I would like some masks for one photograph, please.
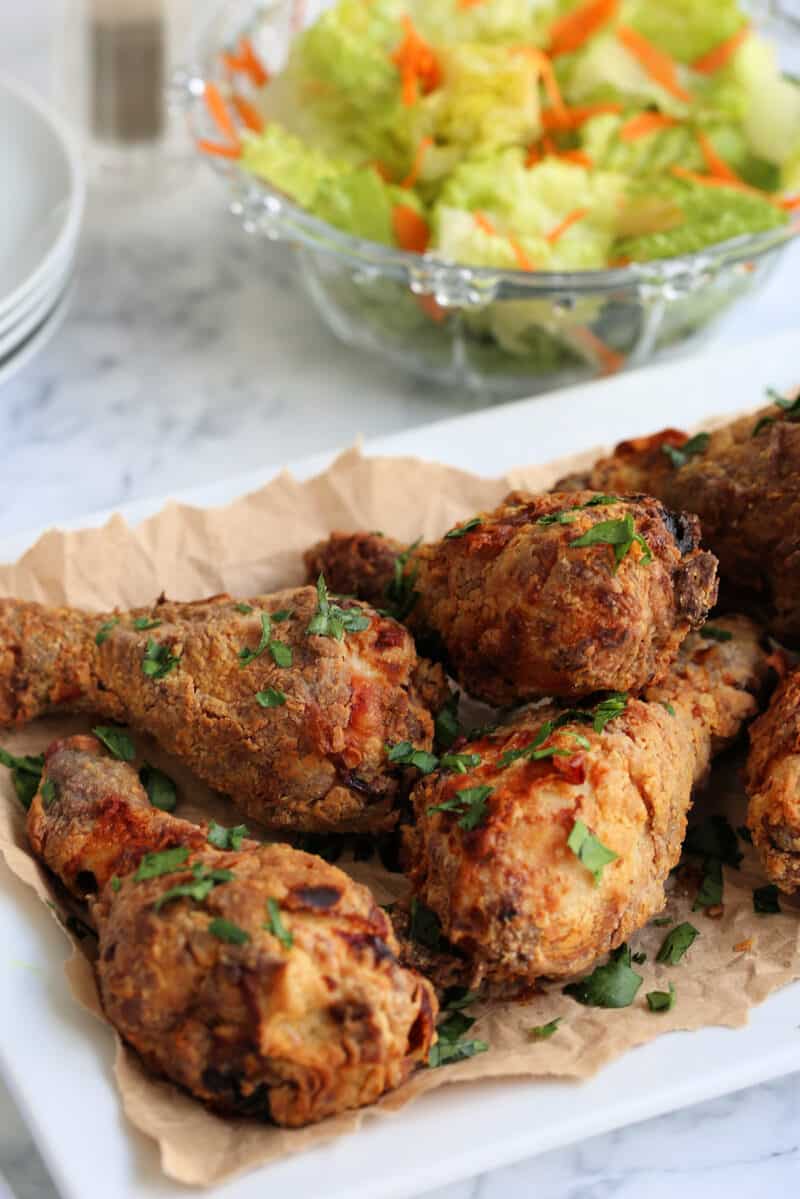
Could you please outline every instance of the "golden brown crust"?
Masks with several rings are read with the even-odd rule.
[[[468,692],[491,704],[503,706],[543,696],[581,697],[600,689],[639,690],[664,675],[688,631],[699,626],[716,598],[715,559],[698,548],[699,527],[695,518],[669,512],[659,502],[640,495],[593,506],[594,491],[533,496],[515,495],[512,503],[478,516],[464,534],[413,550],[404,571],[420,595],[407,618],[409,626],[419,637],[436,639],[445,662]],[[641,541],[634,542],[618,564],[611,544],[576,547],[571,544],[602,522],[629,520]],[[346,558],[343,534],[329,544],[330,560],[324,546],[314,548],[314,567],[339,567]],[[337,573],[336,584],[359,591],[358,575]],[[360,549],[348,560],[355,573],[363,555]],[[363,548],[364,534],[352,537]]]
[[[759,646],[757,628],[744,618],[728,618],[718,623],[734,635],[723,644],[695,634],[688,638],[670,674],[642,699],[629,699],[624,711],[599,732],[578,720],[555,730],[542,746],[555,747],[565,755],[503,762],[503,754],[531,745],[547,721],[555,721],[564,709],[552,704],[525,709],[491,734],[453,748],[480,755],[482,763],[465,774],[434,773],[422,781],[411,794],[417,821],[409,836],[410,874],[416,896],[438,915],[445,938],[472,961],[472,981],[515,989],[528,987],[540,976],[566,977],[588,969],[599,956],[617,946],[664,906],[664,884],[680,853],[693,786],[703,780],[713,754],[732,739],[757,709],[754,693],[760,690],[767,671],[766,656]],[[618,857],[604,868],[599,884],[567,844],[577,819]],[[459,826],[459,812],[432,810],[465,788],[490,787],[484,819],[472,831]]]
[[[736,420],[712,433],[705,449],[677,468],[663,452],[663,444],[682,445],[688,437],[671,430],[619,445],[612,456],[598,462],[588,476],[588,486],[622,492],[644,490],[659,497],[669,506],[695,512],[701,520],[703,542],[718,558],[722,583],[766,615],[775,637],[800,645],[800,424],[774,406]]]
[[[788,894],[800,888],[800,668],[785,678],[776,690],[768,709],[750,728],[751,746],[745,772],[745,784],[749,795],[748,826],[768,879]]]
[[[317,604],[316,590],[306,587],[255,598],[243,607],[226,596],[191,604],[160,602],[149,610],[123,614],[97,646],[97,631],[113,617],[0,600],[0,660],[14,661],[14,668],[0,678],[0,720],[18,724],[61,706],[125,720],[151,734],[213,787],[229,793],[250,817],[279,829],[371,831],[392,825],[399,778],[387,769],[385,744],[408,740],[417,748],[430,749],[434,732],[429,707],[439,708],[447,693],[443,672],[418,658],[411,637],[402,626],[351,600],[340,604],[368,617],[369,627],[337,638],[306,633]],[[243,667],[239,651],[259,646],[262,613],[287,612],[291,617],[272,624],[271,637],[291,654],[291,664],[280,666],[268,649]],[[162,676],[144,674],[143,665],[149,642],[178,662]],[[283,705],[262,708],[255,696],[271,689],[286,697]],[[134,620],[151,617],[154,627],[136,629]]]
[[[218,1110],[299,1126],[373,1101],[405,1080],[426,1059],[435,1034],[436,1000],[429,983],[397,963],[397,944],[387,918],[364,887],[319,858],[284,846],[245,842],[237,852],[220,851],[207,844],[204,829],[145,807],[133,768],[101,756],[85,737],[54,745],[48,752],[43,781],[58,781],[57,797],[44,806],[41,787],[28,818],[33,847],[69,886],[79,871],[94,871],[99,882],[111,877],[105,866],[113,861],[120,878],[105,882],[90,909],[99,937],[97,969],[103,1007],[111,1022],[148,1065]],[[137,880],[134,868],[145,849],[158,851],[170,845],[186,845],[190,850],[186,863],[159,877]],[[156,907],[169,890],[214,870],[227,872],[203,898],[175,897]],[[131,826],[140,834],[136,850],[120,840]],[[277,906],[283,941],[270,914],[270,903]],[[79,824],[82,833],[70,842],[69,823]],[[153,843],[146,841],[148,817],[153,831]],[[108,792],[103,796],[102,772],[107,771]]]

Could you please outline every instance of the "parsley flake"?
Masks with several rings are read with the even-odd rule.
[[[478,766],[481,764],[481,756],[476,753],[462,752],[464,753],[449,753],[442,756],[439,762],[439,767],[443,770],[449,770],[457,773],[466,774],[469,770]]]
[[[127,762],[131,762],[135,758],[136,752],[132,738],[124,728],[109,726],[94,726],[91,731],[106,747],[116,759]]]
[[[437,748],[449,749],[461,734],[458,714],[460,697],[458,692],[453,692],[438,713],[435,719],[435,732]]]
[[[710,624],[705,624],[701,630],[701,634],[704,638],[711,639],[721,643],[727,642],[733,640],[733,634],[729,631]]]
[[[189,856],[189,848],[185,846],[177,846],[158,852],[149,852],[144,855],[134,876],[134,881],[139,882],[179,871],[186,863]]]
[[[699,935],[698,929],[688,922],[682,922],[670,931],[665,938],[656,956],[656,962],[665,964],[677,965]]]
[[[800,421],[800,392],[793,400],[782,397],[775,389],[769,388],[767,394],[774,404],[783,410],[786,414],[786,419],[791,422]],[[752,432],[754,438],[762,429],[776,423],[776,417],[764,416],[759,419]]]
[[[281,609],[271,614],[271,616],[273,623],[282,623],[290,619],[293,614],[293,610],[289,609]]]
[[[480,1040],[465,1041],[462,1039],[475,1023],[475,1019],[467,1016],[459,1010],[453,1010],[437,1027],[437,1041],[430,1051],[428,1065],[433,1068],[463,1060],[487,1050],[489,1044]]]
[[[152,619],[146,616],[142,616],[134,620],[132,624],[133,629],[137,631],[145,631],[160,626],[163,622],[158,619]]]
[[[596,887],[600,882],[605,867],[620,856],[604,845],[590,830],[582,820],[576,819],[567,841],[568,847],[593,876]]]
[[[634,544],[638,544],[642,551],[640,563],[645,566],[653,560],[653,554],[644,537],[636,531],[633,516],[629,512],[622,519],[601,521],[580,537],[569,542],[570,548],[582,548],[597,545],[609,545],[614,549],[615,572]]]
[[[210,921],[207,931],[220,940],[229,944],[240,945],[246,944],[250,939],[249,933],[242,929],[234,923],[222,917],[216,917]]]
[[[58,787],[52,779],[48,778],[41,785],[40,792],[42,800],[43,806],[46,810],[58,799],[59,795]]]
[[[428,814],[435,812],[451,812],[459,814],[458,826],[466,831],[471,831],[482,825],[487,815],[487,805],[486,801],[493,791],[493,787],[485,785],[457,790],[454,795],[439,804],[428,807]]]
[[[235,603],[235,610],[239,613],[245,615],[251,614],[254,610],[252,606],[246,603],[242,602]]]
[[[293,661],[293,655],[291,647],[284,642],[276,640],[272,640],[269,645],[269,650],[275,664],[282,668],[287,668],[291,666]]]
[[[173,812],[177,805],[177,791],[174,781],[162,771],[146,762],[139,772],[139,779],[144,787],[152,806],[162,811]]]
[[[702,883],[692,907],[693,911],[703,908],[715,907],[722,902],[723,894],[723,880],[722,863],[719,858],[709,857],[706,861]]]
[[[396,556],[393,565],[393,574],[385,589],[385,597],[388,603],[387,614],[399,621],[405,620],[410,615],[420,595],[415,586],[420,565],[415,562],[410,571],[406,570],[411,555],[421,542],[421,536],[406,549]]]
[[[155,679],[163,678],[180,662],[180,655],[174,656],[167,645],[157,643],[154,639],[148,638],[141,664],[142,672],[148,677]]]
[[[625,943],[612,952],[607,963],[598,967],[588,976],[582,980],[568,984],[562,991],[583,1005],[607,1008],[623,1008],[631,1005],[643,981],[642,977],[631,968],[631,952]]]
[[[262,926],[278,939],[285,949],[290,950],[293,945],[293,934],[285,927],[281,916],[280,905],[276,899],[270,896],[267,900],[268,921]]]
[[[676,993],[674,984],[670,982],[668,991],[655,991],[646,993],[645,997],[650,1011],[654,1013],[669,1011],[675,1006],[676,998]]]
[[[23,808],[27,811],[38,789],[44,764],[44,755],[25,755],[18,757],[0,747],[0,764],[6,767],[12,771],[12,783],[18,798]]]
[[[95,644],[100,647],[108,638],[113,630],[120,622],[120,617],[116,616],[102,623],[98,629],[95,638]]]
[[[202,903],[217,885],[230,881],[235,877],[232,871],[222,868],[208,870],[203,863],[199,862],[192,867],[192,880],[174,886],[162,894],[154,903],[154,910],[158,911],[166,904],[182,897],[190,898],[196,902]]]
[[[452,529],[445,534],[445,540],[456,539],[460,539],[476,528],[482,525],[483,522],[481,517],[474,517],[463,524]]]
[[[753,890],[753,911],[759,914],[778,914],[782,910],[779,903],[779,892],[777,886],[773,884],[768,884]]]
[[[244,838],[248,837],[249,829],[244,824],[228,828],[221,825],[213,818],[208,828],[207,839],[210,844],[221,850],[239,851]]]
[[[257,692],[255,696],[256,700],[261,707],[267,709],[279,707],[286,704],[286,697],[284,693],[272,687]]]
[[[676,713],[674,707],[670,702],[666,701],[658,701],[661,705],[668,713],[670,716],[675,717]]]
[[[578,512],[585,509],[620,502],[622,498],[618,495],[601,493],[594,496],[583,504],[570,506],[555,513],[546,515],[537,519],[536,523],[540,525],[561,524],[570,524],[576,520]]]
[[[248,665],[262,654],[267,648],[270,643],[271,637],[271,619],[269,614],[265,613],[260,613],[261,627],[261,633],[259,642],[255,649],[248,647],[244,647],[240,650],[238,655],[240,664],[243,667]]]
[[[465,987],[457,985],[453,985],[445,990],[441,1004],[442,1011],[456,1011],[461,1010],[478,1000],[480,996],[478,991],[471,991]]]
[[[563,1019],[563,1017],[558,1017],[545,1024],[531,1028],[528,1033],[531,1040],[544,1040],[548,1039],[554,1035]]]
[[[416,897],[411,900],[409,934],[412,940],[433,951],[438,951],[441,947],[443,939],[440,921],[436,913]]]
[[[346,633],[363,631],[370,625],[370,618],[359,609],[346,609],[330,601],[324,575],[320,574],[317,583],[317,607],[306,629],[306,635],[317,635],[331,637],[338,641],[342,641]]]
[[[121,888],[121,881],[118,875],[114,875],[110,880],[110,884],[112,892],[118,893]]]
[[[393,745],[386,743],[387,760],[395,765],[416,767],[424,775],[429,774],[437,768],[438,760],[436,756],[430,752],[414,748],[409,741],[403,741]]]
[[[696,435],[686,441],[682,446],[678,447],[667,445],[662,445],[662,451],[676,469],[683,466],[693,457],[705,453],[709,443],[710,433],[704,432]]]

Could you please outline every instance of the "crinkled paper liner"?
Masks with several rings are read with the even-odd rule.
[[[149,1075],[134,1054],[118,1043],[116,1076],[123,1107],[131,1123],[158,1143],[165,1173],[184,1184],[208,1185],[355,1130],[367,1118],[395,1112],[421,1093],[456,1082],[512,1076],[583,1079],[630,1048],[672,1030],[744,1025],[750,1007],[800,974],[797,912],[783,899],[784,914],[759,917],[753,911],[752,888],[763,882],[751,849],[739,871],[725,870],[724,914],[718,920],[690,911],[695,887],[676,883],[665,912],[674,923],[690,918],[702,934],[678,967],[655,965],[654,957],[666,929],[650,925],[634,938],[634,949],[647,951],[644,982],[632,1007],[617,1012],[579,1006],[552,983],[528,1003],[484,1005],[472,1034],[489,1042],[489,1052],[452,1066],[418,1072],[408,1084],[369,1109],[342,1115],[306,1129],[289,1131],[251,1121],[218,1117],[170,1084]],[[562,474],[590,464],[596,451],[541,467],[516,470],[500,481],[483,479],[452,468],[413,459],[368,458],[355,449],[342,454],[324,474],[302,484],[285,473],[261,489],[222,508],[207,510],[172,504],[134,529],[115,516],[103,528],[72,533],[48,532],[15,564],[0,568],[0,594],[100,610],[148,603],[163,590],[173,599],[190,600],[223,590],[244,598],[302,582],[301,551],[334,529],[377,529],[406,540],[435,537],[460,519],[496,504],[511,487],[547,488]],[[60,904],[49,879],[28,854],[23,817],[6,771],[1,771],[0,850],[12,871],[46,902]],[[179,814],[195,819],[212,814],[227,824],[236,823],[234,810],[144,737],[136,737],[141,752],[167,769],[180,785]],[[0,740],[12,752],[39,752],[55,736],[89,726],[90,721],[51,718]],[[741,821],[742,797],[734,770],[721,768],[697,807],[723,806],[734,824]],[[91,962],[77,943],[66,970],[73,996],[96,1014],[101,1015]],[[345,863],[346,868],[373,887],[380,902],[398,897],[405,884],[372,862]],[[671,980],[677,988],[677,1004],[670,1012],[651,1014],[643,997],[648,990],[666,990]],[[529,1030],[562,1016],[556,1036],[536,1042]],[[751,940],[751,949],[733,948]]]

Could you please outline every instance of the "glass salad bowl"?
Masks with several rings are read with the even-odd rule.
[[[764,232],[741,236],[691,254],[606,269],[562,272],[530,271],[461,265],[351,236],[314,217],[270,184],[244,171],[235,160],[209,156],[206,161],[225,183],[230,210],[246,232],[294,246],[301,283],[326,324],[348,345],[372,352],[432,381],[469,388],[490,397],[510,398],[603,376],[644,363],[658,352],[683,349],[712,325],[730,306],[762,286],[788,242],[799,231],[798,219]],[[247,39],[270,74],[282,69],[293,37],[319,15],[300,0],[240,0],[223,5],[199,42],[196,64],[181,71],[174,81],[179,103],[184,107],[191,136],[197,141],[214,136],[204,95],[208,82],[224,87],[226,72],[221,52]],[[798,20],[775,3],[749,6],[771,36],[781,38],[781,49],[798,46]]]

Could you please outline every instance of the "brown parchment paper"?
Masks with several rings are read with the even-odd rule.
[[[489,1041],[489,1052],[449,1067],[420,1072],[405,1086],[369,1110],[347,1114],[307,1129],[292,1131],[216,1116],[173,1086],[146,1073],[136,1056],[119,1043],[115,1068],[121,1101],[130,1122],[157,1142],[166,1174],[186,1184],[208,1185],[354,1130],[367,1118],[384,1118],[424,1092],[451,1083],[508,1076],[582,1079],[627,1050],[671,1030],[744,1025],[750,1007],[800,974],[799,912],[783,897],[781,915],[759,916],[753,912],[752,888],[763,883],[751,848],[739,871],[725,869],[724,913],[718,920],[690,910],[698,882],[678,876],[664,914],[674,923],[690,918],[701,934],[679,967],[658,966],[653,960],[667,928],[649,926],[633,939],[633,949],[647,952],[643,984],[633,1006],[617,1012],[579,1006],[552,983],[528,1003],[476,1006],[480,1018],[470,1034]],[[188,600],[223,590],[246,597],[302,581],[301,551],[334,529],[376,528],[400,538],[436,537],[458,520],[497,503],[510,487],[548,488],[561,474],[592,463],[599,450],[545,466],[515,470],[502,480],[485,480],[458,470],[413,459],[368,459],[351,449],[317,478],[301,484],[285,473],[260,490],[220,509],[204,510],[172,504],[133,530],[118,516],[99,529],[72,533],[48,532],[15,564],[0,568],[0,594],[98,609],[148,603],[164,589],[170,598]],[[0,771],[0,850],[12,871],[64,918],[63,902],[27,850],[23,817],[6,770]],[[139,752],[175,777],[181,797],[178,814],[191,818],[213,815],[224,824],[236,823],[234,810],[144,737],[136,737]],[[741,823],[743,804],[734,761],[717,768],[709,792],[697,800],[696,808],[723,807],[733,824]],[[50,718],[14,735],[0,734],[0,742],[14,752],[39,752],[55,735],[90,726],[90,721]],[[86,937],[67,963],[68,982],[76,999],[101,1016]],[[370,862],[349,863],[338,862],[372,887],[382,903],[403,892],[403,880]],[[672,1012],[651,1014],[644,998],[646,991],[667,989],[672,980],[679,996]],[[562,1023],[551,1040],[533,1041],[529,1030],[560,1015]]]

